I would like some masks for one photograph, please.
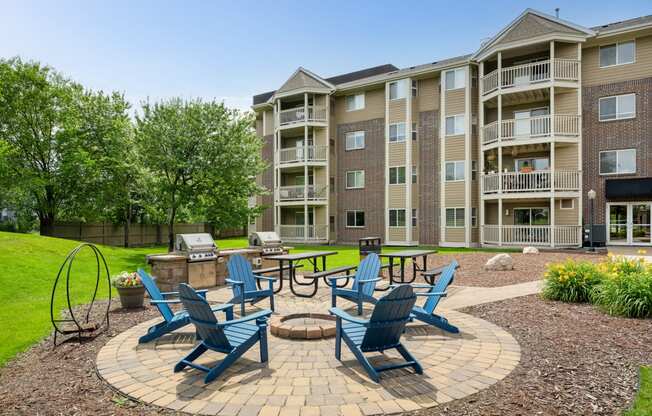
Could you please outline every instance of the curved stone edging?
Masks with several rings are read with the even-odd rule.
[[[335,319],[332,315],[317,313],[294,313],[286,315],[273,315],[269,323],[270,330],[271,334],[282,338],[298,340],[309,340],[331,338],[335,336],[336,332],[336,326]],[[303,318],[324,321],[317,324],[293,324],[287,321],[298,319],[304,319]]]

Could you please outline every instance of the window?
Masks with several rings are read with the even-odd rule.
[[[406,221],[406,216],[405,209],[389,209],[389,227],[405,227]]]
[[[365,108],[365,94],[361,92],[360,94],[350,95],[346,97],[346,111],[352,111],[361,110]]]
[[[549,216],[549,207],[543,208],[514,208],[514,225],[550,225]],[[516,230],[517,234],[523,231]]]
[[[346,213],[346,227],[348,228],[361,227],[365,227],[364,211],[354,210],[347,210]]]
[[[599,99],[599,117],[600,121],[605,121],[623,119],[634,118],[636,115],[636,94],[628,94],[626,95],[621,95],[617,96],[605,97]]]
[[[329,231],[331,232],[335,232],[335,216],[329,216]]]
[[[417,140],[418,134],[418,132],[417,123],[412,123],[412,133],[411,131],[412,141]]]
[[[464,220],[464,208],[446,208],[446,227],[465,227]]]
[[[460,115],[448,116],[445,120],[446,136],[461,135],[465,133],[465,115]]]
[[[365,149],[365,131],[357,131],[353,132],[346,133],[345,138],[345,150],[349,151],[350,150]]]
[[[406,80],[398,80],[400,81],[389,82],[389,100],[401,99],[406,97]]]
[[[455,161],[451,162],[445,162],[445,175],[446,181],[460,181],[464,180],[465,176],[465,161]]]
[[[471,226],[473,227],[477,227],[477,208],[473,207],[472,206],[471,213]]]
[[[411,84],[412,97],[417,97],[418,95],[418,82],[417,80],[413,80],[412,79]]]
[[[389,142],[404,142],[406,138],[406,132],[405,123],[395,123],[389,125]]]
[[[452,90],[466,87],[465,86],[465,78],[466,72],[465,68],[458,68],[458,69],[446,71],[445,76],[445,90]]]
[[[417,225],[417,209],[412,209],[412,227],[416,227]]]
[[[572,199],[560,199],[560,209],[565,210],[570,210],[574,209],[574,200]]]
[[[364,188],[364,173],[363,169],[358,171],[346,171],[346,188],[349,189]]]
[[[329,184],[331,193],[332,192],[336,192],[336,185],[335,177],[331,176],[329,179]]]
[[[600,152],[600,166],[599,170],[601,175],[610,174],[617,174],[636,173],[636,149],[626,149],[624,150],[617,150]]]
[[[473,160],[471,163],[471,178],[472,180],[476,180],[477,178],[477,161]]]
[[[534,171],[544,171],[550,169],[549,158],[525,158],[523,159],[515,159],[515,168],[517,172],[528,173]]]
[[[390,167],[389,170],[389,184],[404,184],[405,182],[405,168],[406,167],[403,166],[399,167]]]
[[[412,180],[412,184],[416,184],[417,182],[417,166],[412,166],[412,174],[411,172]]]
[[[627,64],[635,62],[635,41],[629,41],[600,47],[600,67],[602,68],[611,66]]]

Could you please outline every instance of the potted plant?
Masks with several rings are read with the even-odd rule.
[[[123,308],[129,309],[134,308],[143,308],[145,289],[137,273],[135,272],[128,272],[124,271],[112,278],[112,284],[117,289],[120,299]]]

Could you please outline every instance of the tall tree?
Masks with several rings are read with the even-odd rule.
[[[211,221],[219,227],[237,224],[243,225],[251,211],[247,204],[247,198],[261,192],[254,179],[264,167],[261,157],[261,141],[253,134],[251,118],[233,110],[229,110],[221,103],[197,100],[185,101],[177,98],[152,105],[144,103],[142,116],[137,117],[136,142],[144,164],[151,171],[153,179],[152,205],[157,206],[159,210],[167,213],[169,250],[173,250],[174,226],[179,212],[183,211]]]

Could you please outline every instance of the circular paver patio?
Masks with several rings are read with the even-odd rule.
[[[407,348],[423,365],[424,375],[414,374],[410,368],[383,373],[379,385],[371,381],[343,342],[341,362],[334,358],[334,338],[319,340],[295,340],[279,338],[268,332],[269,362],[259,363],[259,350],[257,346],[251,349],[218,379],[207,385],[203,382],[204,373],[190,368],[175,374],[172,367],[195,345],[194,329],[191,325],[147,344],[138,345],[138,339],[156,320],[140,324],[116,336],[101,349],[97,358],[98,373],[113,387],[129,397],[159,406],[192,413],[231,416],[262,415],[357,415],[388,414],[427,408],[472,394],[487,387],[508,375],[520,360],[520,348],[512,336],[501,328],[486,321],[456,311],[440,310],[462,333],[453,335],[420,323],[410,324],[402,339]],[[285,291],[275,296],[277,313],[285,314],[301,312],[327,312],[330,300],[329,291],[321,288],[317,297],[310,299],[298,298]],[[230,298],[230,289],[224,288],[209,293],[209,301],[224,302]],[[224,356],[207,351],[197,363],[212,366]],[[393,350],[383,355],[370,355],[372,362],[399,359]],[[342,306],[353,312],[353,304],[342,301]],[[267,300],[257,306],[268,307]]]

